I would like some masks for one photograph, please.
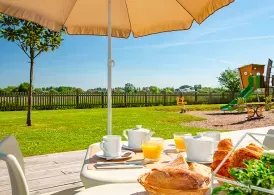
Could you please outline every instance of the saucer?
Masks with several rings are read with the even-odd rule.
[[[129,150],[138,152],[142,152],[142,149],[140,148],[132,148],[125,144],[124,145],[123,143],[122,148]]]
[[[187,163],[188,162],[192,162],[202,164],[209,164],[213,163],[213,159],[212,159],[208,161],[196,161],[190,160],[186,158]]]
[[[108,160],[119,160],[131,158],[134,154],[135,155],[136,154],[132,151],[126,150],[122,150],[122,152],[120,156],[116,157],[110,157],[104,156],[104,152],[102,151],[97,152],[95,155],[100,158]],[[130,154],[124,156],[124,154],[125,154],[128,153]]]

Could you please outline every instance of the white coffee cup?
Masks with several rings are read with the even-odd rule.
[[[121,156],[121,136],[115,135],[107,135],[103,137],[103,141],[100,144],[100,148],[103,150],[105,158],[106,157],[117,157]]]

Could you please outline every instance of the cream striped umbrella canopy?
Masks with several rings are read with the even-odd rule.
[[[58,31],[64,26],[66,27],[68,34],[81,35],[97,35],[108,36],[108,126],[108,134],[112,134],[112,112],[111,91],[112,71],[113,61],[111,57],[111,37],[128,38],[132,34],[135,38],[157,33],[189,29],[194,21],[200,24],[209,16],[219,9],[232,3],[235,0],[0,0],[0,13],[37,23],[54,31]]]

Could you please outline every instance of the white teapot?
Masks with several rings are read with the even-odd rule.
[[[137,125],[136,128],[132,129],[124,130],[123,133],[124,137],[128,140],[128,147],[132,149],[141,149],[142,141],[145,140],[149,140],[154,133],[154,132],[151,131],[147,129],[142,128],[142,126],[141,125]],[[128,136],[127,134],[128,132]]]
[[[187,159],[190,161],[199,162],[208,162],[212,161],[214,150],[214,146],[216,141],[209,137],[191,136],[187,136],[183,138],[186,146]]]

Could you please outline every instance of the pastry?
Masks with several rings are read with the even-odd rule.
[[[229,151],[233,148],[233,144],[231,139],[229,138],[228,138],[221,140],[218,144],[218,150],[229,150]]]
[[[213,160],[214,161],[221,161],[227,156],[230,151],[228,150],[218,150],[214,153]],[[231,161],[232,160],[233,152],[228,159],[227,160],[227,161]]]
[[[264,151],[264,149],[253,143],[252,143],[248,145],[247,144],[246,148],[257,152],[262,154]]]
[[[158,186],[162,188],[168,189],[183,190],[194,189],[203,188],[208,186],[210,179],[209,175],[206,177],[199,173],[195,171],[193,171],[186,169],[167,167],[160,169],[153,169],[147,176],[145,180],[146,183],[153,186]]]
[[[251,150],[247,148],[240,148],[238,149],[234,152],[234,153],[231,163],[231,167],[245,168],[245,166],[243,162],[246,160],[255,159],[260,159],[261,155],[262,154],[253,150]]]

